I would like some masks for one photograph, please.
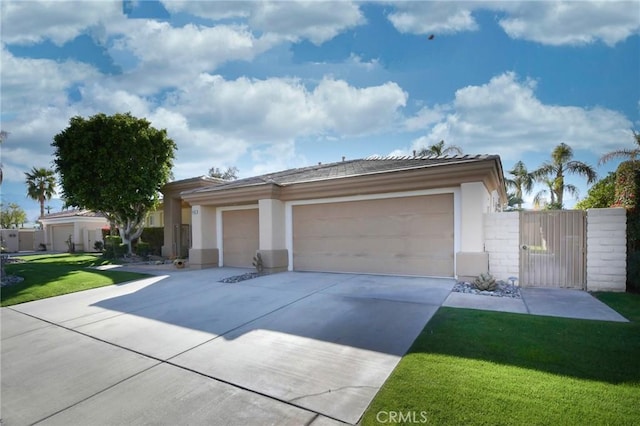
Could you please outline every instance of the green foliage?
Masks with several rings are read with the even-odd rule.
[[[581,209],[585,210],[591,208],[607,208],[613,205],[615,200],[616,173],[610,172],[607,176],[601,179],[592,186],[589,190],[586,197],[578,202],[575,207],[577,209]]]
[[[68,127],[54,137],[55,161],[56,171],[60,174],[64,197],[70,205],[103,212],[117,223],[128,244],[140,235],[146,214],[158,205],[160,190],[170,179],[176,145],[167,135],[166,130],[157,130],[145,119],[139,119],[128,113],[111,115],[98,114],[87,119],[78,116],[71,119]]]
[[[621,162],[616,172],[615,205],[627,208],[627,291],[640,292],[640,204],[638,200],[640,197],[640,160]]]
[[[224,171],[217,167],[210,168],[208,173],[210,177],[218,178],[224,180],[235,180],[238,178],[237,174],[239,171],[237,167],[229,167]]]
[[[117,259],[123,257],[127,251],[127,246],[122,243],[122,238],[119,236],[105,236],[105,249],[103,254],[105,258],[110,259]]]
[[[452,154],[462,155],[464,153],[460,147],[453,145],[446,146],[444,140],[441,141],[428,147],[421,149],[418,153],[419,156],[425,156],[438,157],[447,155]]]
[[[640,195],[640,160],[634,161],[627,161],[620,164],[616,170],[615,205],[620,207],[631,208],[638,206],[638,198]]]
[[[164,243],[164,228],[154,227],[145,227],[142,233],[140,238],[146,242],[149,246],[149,254],[156,255],[161,255],[161,250]]]
[[[538,169],[532,172],[535,179],[544,183],[548,186],[551,193],[551,205],[556,203],[562,209],[564,193],[567,192],[571,195],[577,196],[577,188],[573,185],[565,183],[565,174],[571,174],[586,177],[588,183],[592,183],[597,179],[597,174],[593,168],[589,165],[580,161],[573,160],[573,149],[568,145],[564,143],[560,143],[551,153],[551,161],[547,161]]]
[[[0,227],[4,229],[8,229],[13,226],[17,227],[27,222],[27,216],[25,211],[18,205],[14,203],[10,203],[6,208],[1,202],[0,204]]]
[[[39,202],[40,206],[40,217],[44,216],[44,204],[46,200],[50,200],[56,192],[55,187],[56,187],[55,172],[49,169],[33,167],[30,172],[25,172],[27,189],[27,193],[28,197]]]
[[[102,252],[104,249],[104,243],[101,241],[95,241],[94,244],[94,250],[98,252]]]
[[[513,200],[509,194],[509,207],[514,207],[516,204],[521,211],[522,207],[524,194],[528,194],[532,191],[534,180],[533,174],[528,171],[526,166],[522,161],[518,161],[511,170],[507,172],[513,177],[509,179],[505,179],[505,182],[507,189],[513,190]]]
[[[150,253],[150,244],[139,240],[136,246],[136,254],[139,256],[143,257],[147,257]]]
[[[640,293],[640,250],[630,252],[627,257],[627,291],[636,293]]]

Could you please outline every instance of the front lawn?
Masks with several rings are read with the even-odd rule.
[[[565,425],[602,424],[621,425],[640,424],[640,295],[600,293],[595,295],[633,322],[629,323],[602,322],[451,308],[441,308],[427,325],[389,378],[364,415],[362,424],[433,424],[440,425],[561,424]]]
[[[1,287],[1,306],[7,306],[69,293],[138,279],[148,276],[143,274],[112,270],[102,271],[87,268],[111,263],[95,255],[79,254],[60,254],[58,255],[44,255],[22,256],[24,263],[7,264],[5,268],[7,275],[17,275],[23,277],[24,281],[18,284]]]

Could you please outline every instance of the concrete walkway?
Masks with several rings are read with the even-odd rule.
[[[521,288],[521,299],[502,297],[495,297],[453,292],[448,296],[442,306],[528,314],[569,318],[621,322],[628,322],[628,320],[611,308],[588,293],[580,290],[549,288]]]

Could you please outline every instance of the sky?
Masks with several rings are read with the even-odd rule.
[[[34,167],[53,168],[52,138],[67,127],[71,117],[130,112],[165,130],[178,146],[173,173],[177,180],[206,174],[211,167],[238,167],[240,177],[373,155],[410,155],[412,151],[442,141],[460,147],[465,154],[500,154],[505,173],[520,159],[532,171],[549,159],[552,149],[563,141],[574,149],[574,158],[594,166],[601,178],[617,167],[616,160],[598,167],[598,157],[611,150],[634,147],[632,129],[640,130],[640,1],[454,1],[368,2],[282,1],[276,2],[168,1],[1,1],[0,124],[9,135],[1,147],[3,173],[2,203],[18,203],[34,221],[39,214],[39,204],[27,198],[24,172]],[[583,178],[568,178],[585,197],[589,186]],[[58,196],[47,203],[55,213],[63,206]],[[565,195],[565,205],[570,208],[577,200]]]

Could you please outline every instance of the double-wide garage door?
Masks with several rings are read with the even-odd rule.
[[[442,276],[454,276],[454,229],[453,194],[434,195],[293,206],[293,264],[295,270]]]

